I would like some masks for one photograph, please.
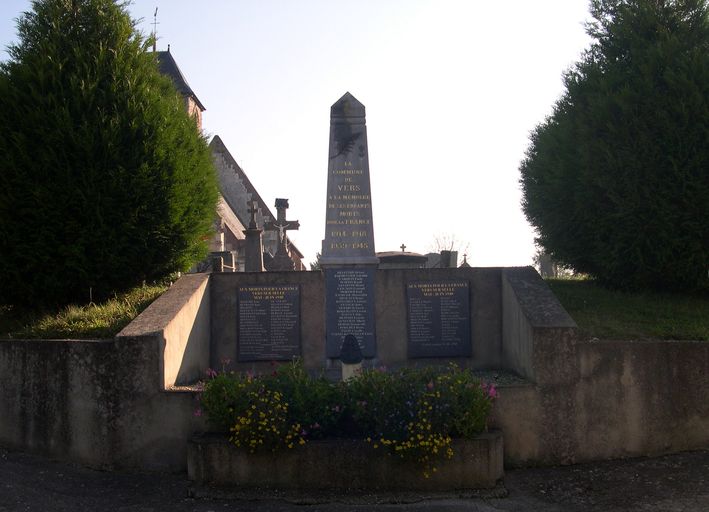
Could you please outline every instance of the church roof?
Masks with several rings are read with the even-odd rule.
[[[207,109],[204,106],[199,100],[196,95],[187,82],[176,63],[169,50],[156,52],[158,62],[159,70],[162,74],[169,76],[172,80],[174,85],[178,92],[184,96],[192,97],[195,102],[203,112]]]
[[[276,218],[251,182],[246,174],[233,157],[219,136],[215,135],[209,145],[210,148],[214,154],[219,154],[233,170],[238,176],[225,176],[218,171],[219,186],[225,201],[244,225],[248,225],[249,216],[245,214],[247,205],[245,201],[240,201],[231,194],[231,189],[229,185],[225,180],[238,179],[242,185],[250,195],[251,199],[257,202],[263,216],[275,220]],[[289,249],[295,252],[300,258],[304,257],[298,248],[291,242],[288,236]]]

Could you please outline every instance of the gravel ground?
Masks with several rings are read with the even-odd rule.
[[[180,512],[257,511],[341,512],[375,510],[402,511],[569,511],[662,511],[709,512],[709,451],[690,452],[660,457],[610,461],[562,467],[523,469],[507,471],[503,485],[494,490],[475,494],[422,496],[414,493],[395,495],[339,495],[317,494],[280,496],[270,493],[213,494],[212,498],[199,498],[200,492],[191,488],[184,474],[102,472],[26,454],[0,450],[0,511],[71,511]]]

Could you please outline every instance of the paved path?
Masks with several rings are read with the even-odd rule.
[[[504,488],[481,497],[400,495],[330,496],[323,495],[291,496],[288,501],[272,495],[244,495],[227,499],[206,499],[189,497],[189,484],[184,474],[143,474],[96,471],[31,455],[9,452],[0,449],[0,512],[27,511],[214,512],[226,511],[291,512],[420,511],[482,511],[602,511],[606,512],[635,511],[709,512],[709,451],[691,452],[661,457],[612,461],[555,468],[527,469],[507,471]],[[496,494],[507,494],[507,497],[492,497]]]

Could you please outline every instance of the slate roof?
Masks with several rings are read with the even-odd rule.
[[[156,52],[159,69],[161,73],[170,77],[178,92],[184,96],[191,96],[195,102],[203,112],[207,109],[204,106],[199,100],[196,95],[187,82],[176,63],[169,50]]]
[[[212,152],[222,155],[229,167],[231,167],[238,177],[239,180],[246,190],[251,196],[251,200],[257,202],[263,216],[268,217],[272,220],[276,219],[267,204],[261,197],[256,189],[250,181],[246,174],[233,157],[220,137],[215,135],[209,145]],[[248,225],[249,217],[245,213],[247,207],[246,203],[240,204],[236,204],[229,193],[227,184],[222,182],[225,177],[218,173],[219,185],[221,191],[226,202],[239,219],[245,226]],[[301,259],[304,257],[300,250],[292,243],[289,237],[287,237],[289,249],[293,250]]]

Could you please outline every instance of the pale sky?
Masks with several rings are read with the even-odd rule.
[[[288,235],[311,262],[324,236],[330,106],[348,91],[366,106],[376,252],[398,250],[403,242],[410,251],[425,253],[433,249],[436,238],[455,238],[460,255],[467,250],[469,263],[474,266],[528,265],[532,263],[534,234],[520,209],[519,166],[529,141],[529,132],[548,115],[563,90],[562,74],[590,43],[582,24],[589,19],[588,0],[508,0],[504,2],[470,0],[135,0],[129,9],[145,34],[152,30],[153,13],[158,6],[158,50],[170,49],[192,89],[207,109],[202,120],[206,134],[219,136],[271,208],[277,197],[289,198],[288,218],[300,221],[301,229]],[[31,5],[27,0],[0,0],[0,60],[7,60],[6,46],[17,41],[15,19]]]

